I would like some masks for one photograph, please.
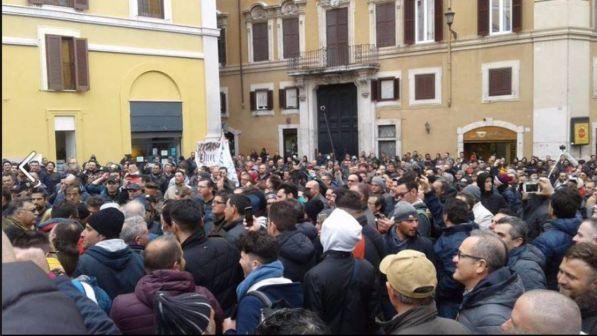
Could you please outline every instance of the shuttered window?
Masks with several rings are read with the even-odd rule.
[[[298,88],[296,87],[288,87],[279,90],[279,101],[281,109],[299,109]]]
[[[220,35],[218,38],[218,53],[219,63],[224,66],[226,63],[226,29],[224,28],[220,28]]]
[[[371,96],[373,101],[388,101],[399,100],[400,96],[399,94],[400,90],[400,79],[392,77],[386,77],[371,81]]]
[[[415,0],[404,0],[404,43],[408,45],[414,44],[415,38]]]
[[[250,99],[251,111],[269,110],[273,110],[273,91],[266,89],[259,89],[250,92]]]
[[[137,0],[138,6],[138,15],[140,16],[156,18],[164,19],[164,7],[163,0]]]
[[[221,111],[221,115],[226,115],[227,113],[226,103],[227,99],[226,94],[225,92],[220,92],[220,99]]]
[[[46,35],[46,59],[48,83],[48,89],[57,91],[64,90],[70,90],[85,91],[89,90],[89,76],[88,53],[87,40],[70,37],[51,35]]]
[[[266,61],[269,59],[268,38],[268,26],[267,22],[262,22],[260,23],[254,23],[252,27],[253,47],[253,62]]]
[[[416,0],[415,11],[415,28],[416,42],[426,42],[434,40],[434,34],[435,4],[435,0]]]
[[[378,47],[382,47],[395,46],[396,42],[395,33],[395,26],[396,22],[395,17],[395,5],[393,1],[392,2],[384,3],[376,5],[376,42]]]
[[[424,100],[435,99],[435,74],[420,74],[415,76],[415,100]]]
[[[299,56],[300,51],[299,36],[299,22],[298,18],[287,18],[283,20],[283,58],[291,58]]]
[[[477,0],[477,12],[478,18],[477,22],[478,26],[478,35],[483,36],[491,34],[496,34],[514,32],[520,32],[522,28],[522,0]]]
[[[28,0],[29,5],[49,5],[73,8],[77,10],[88,10],[88,0]]]
[[[495,96],[512,95],[512,68],[508,67],[504,68],[489,69],[489,74],[488,78],[489,82],[489,96]]]

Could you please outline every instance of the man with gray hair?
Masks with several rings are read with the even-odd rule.
[[[137,215],[135,216],[126,218],[123,225],[122,230],[120,234],[120,238],[135,252],[140,254],[145,248],[149,241],[149,233],[147,224],[143,217]]]
[[[145,217],[145,205],[141,202],[137,200],[132,200],[134,201],[130,201],[123,206],[122,210],[126,218],[137,216]]]
[[[573,238],[574,244],[586,242],[585,243],[597,244],[597,218],[588,218],[582,222],[576,234]]]
[[[539,289],[524,293],[516,302],[510,318],[501,326],[502,331],[509,334],[574,334],[578,335],[581,331],[581,314],[578,306],[573,300],[560,293],[549,290]]]
[[[471,197],[475,202],[471,210],[472,210],[474,217],[474,221],[478,224],[481,229],[488,230],[490,227],[491,221],[494,216],[486,207],[482,205],[481,200],[481,191],[479,187],[475,184],[471,184],[462,189],[462,193],[463,193]]]
[[[505,245],[496,234],[487,231],[473,230],[470,236],[463,241],[453,259],[456,267],[453,278],[464,285],[465,289],[457,320],[470,329],[473,333],[486,334],[500,333],[500,326],[509,318],[515,302],[524,291],[524,286],[519,276],[507,267],[507,249]]]

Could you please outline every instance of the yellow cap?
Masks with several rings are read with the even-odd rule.
[[[380,264],[380,271],[387,276],[388,281],[393,289],[405,296],[411,298],[425,298],[433,295],[437,284],[436,270],[432,262],[426,258],[425,254],[414,250],[403,250],[397,254],[389,255],[384,258]]]

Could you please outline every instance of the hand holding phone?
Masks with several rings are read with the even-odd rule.
[[[251,206],[249,206],[244,209],[245,211],[245,224],[248,228],[252,227],[254,223],[253,210]]]

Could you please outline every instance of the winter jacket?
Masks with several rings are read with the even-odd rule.
[[[18,262],[2,263],[2,334],[89,334],[78,308],[73,300],[58,290],[54,282],[36,265],[30,261]]]
[[[98,304],[89,299],[86,295],[82,293],[74,286],[69,278],[63,275],[56,277],[55,282],[59,290],[74,301],[83,319],[85,325],[89,333],[94,335],[98,334],[107,335],[118,335],[122,333],[120,331],[116,326],[112,320],[108,317],[107,313],[100,308]]]
[[[543,231],[543,225],[550,220],[548,209],[550,201],[549,197],[540,195],[530,194],[527,200],[523,202],[523,215],[522,219],[529,225],[529,232],[528,237],[529,241],[536,239]]]
[[[312,242],[317,238],[318,234],[316,227],[314,226],[312,222],[308,221],[302,221],[304,222],[300,222],[295,225],[296,229],[301,232],[306,236],[308,237],[311,242]]]
[[[154,305],[154,300],[155,296],[158,291],[166,291],[170,295],[174,296],[184,293],[195,292],[206,297],[215,313],[215,319],[218,324],[223,320],[224,314],[217,300],[210,291],[203,287],[195,286],[193,276],[188,272],[172,270],[158,270],[141,278],[137,284],[134,293],[125,294],[117,296],[114,300],[110,316],[119,328],[125,334],[155,334]]]
[[[459,306],[462,301],[462,295],[464,290],[464,286],[452,278],[455,271],[455,266],[452,258],[456,255],[461,244],[466,238],[470,236],[471,231],[478,228],[477,224],[473,223],[464,223],[445,228],[433,247],[437,260],[436,265],[438,282],[436,292],[436,298],[439,316],[453,319],[457,315]]]
[[[502,194],[511,211],[517,216],[520,217],[522,213],[522,198],[521,193],[511,186],[508,186]]]
[[[109,195],[106,188],[105,188],[101,191],[100,195],[104,200],[106,202],[114,202],[119,204],[123,204],[127,202],[129,197],[128,192],[125,190],[120,191],[122,190],[117,191],[115,195]]]
[[[302,282],[305,274],[309,269],[315,265],[315,250],[310,240],[301,232],[297,230],[293,230],[280,233],[276,238],[279,245],[279,259],[284,266],[284,277],[296,282]]]
[[[99,286],[104,289],[112,300],[118,295],[133,292],[138,281],[145,273],[143,263],[143,258],[138,254],[134,252],[120,239],[110,239],[112,240],[103,241],[88,249],[84,254],[80,256],[78,264],[73,276],[86,275],[91,276],[96,278]]]
[[[436,196],[434,191],[430,191],[424,194],[424,202],[427,207],[432,215],[432,224],[433,229],[438,235],[441,233],[441,229],[445,228],[445,224],[443,221],[443,206],[438,197]]]
[[[390,321],[380,323],[386,334],[391,334],[395,335],[400,334],[441,335],[446,335],[471,334],[470,330],[457,321],[450,319],[439,317],[434,303],[429,305],[416,307],[402,314],[396,316]]]
[[[327,251],[322,262],[313,268],[305,275],[304,284],[304,308],[314,311],[331,328],[332,333],[347,334],[363,334],[370,333],[375,329],[374,318],[379,304],[377,292],[376,276],[374,268],[367,260],[355,260],[350,252]],[[358,263],[358,271],[353,270]]]
[[[214,294],[225,313],[228,316],[236,302],[235,289],[242,279],[242,271],[239,264],[240,254],[236,247],[225,239],[220,237],[211,236],[207,238],[202,230],[198,230],[182,243],[183,254],[186,262],[185,270],[192,274],[196,285],[205,287]]]
[[[34,226],[30,228],[25,227],[21,222],[16,219],[12,217],[2,217],[2,229],[6,234],[10,241],[12,242],[19,236],[29,231],[33,231]]]
[[[38,231],[44,232],[45,233],[49,233],[53,228],[55,226],[60,223],[68,223],[73,221],[71,219],[59,218],[51,218],[46,221],[42,222],[40,222],[37,226]]]
[[[545,274],[547,282],[547,289],[557,290],[557,274],[564,255],[568,249],[573,243],[572,239],[576,234],[581,223],[581,218],[557,218],[545,225],[545,231],[541,234],[532,242],[543,254],[547,262],[545,270]]]
[[[589,335],[597,335],[597,303],[593,302],[592,307],[582,309],[581,307],[582,326],[581,330]]]
[[[242,234],[246,232],[244,225],[244,219],[240,218],[230,223],[225,223],[222,228],[223,232],[221,232],[226,240],[228,240],[231,244],[235,245],[238,240]]]
[[[485,192],[481,194],[481,202],[485,208],[486,208],[494,215],[498,213],[500,209],[509,207],[502,195],[495,191],[491,191],[489,192]]]
[[[546,278],[543,270],[545,266],[545,258],[540,250],[536,247],[529,244],[525,244],[508,252],[508,262],[507,266],[513,271],[519,275],[526,291],[537,289],[546,289]]]
[[[377,270],[381,261],[386,255],[385,248],[384,240],[382,235],[374,228],[368,224],[367,218],[366,216],[362,216],[356,219],[362,227],[362,233],[365,240],[365,259],[371,263],[373,267]]]
[[[414,237],[409,237],[403,241],[399,241],[399,238],[396,233],[396,223],[383,236],[385,245],[386,252],[385,255],[396,254],[403,250],[408,249],[419,251],[425,254],[427,258],[431,261],[435,263],[436,258],[435,254],[433,250],[433,244],[428,238],[422,237],[417,231],[417,235]]]
[[[512,309],[516,301],[524,292],[524,286],[519,276],[511,271],[508,267],[503,267],[490,274],[480,282],[469,292],[464,294],[457,320],[476,334],[501,334],[500,326],[510,318]]]

